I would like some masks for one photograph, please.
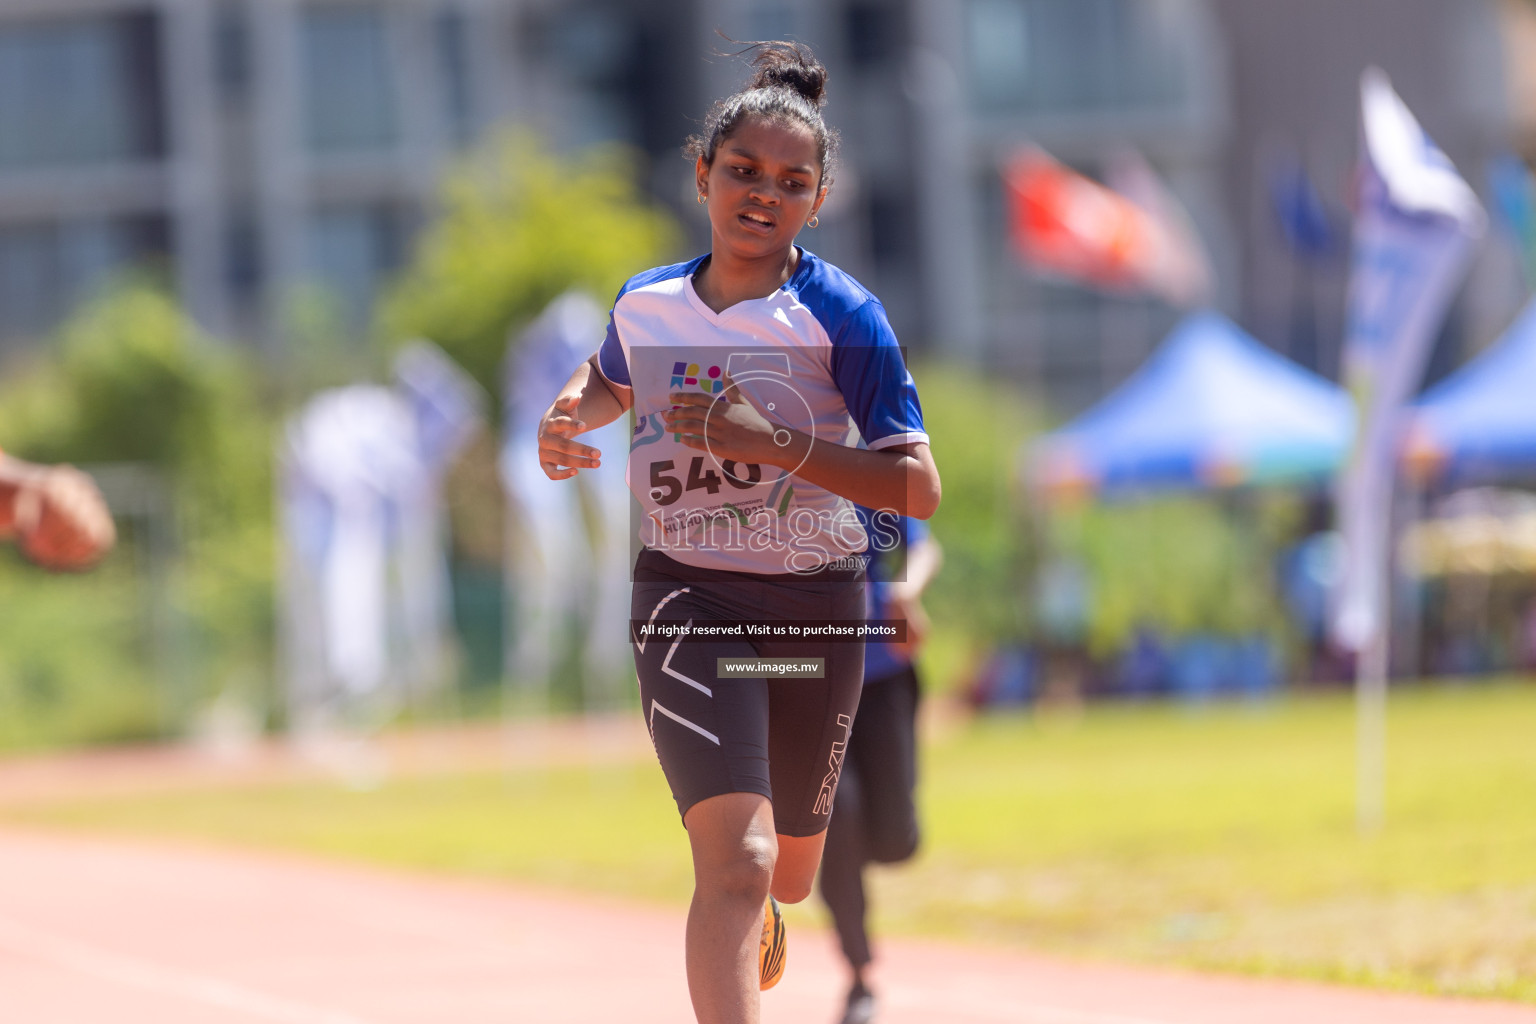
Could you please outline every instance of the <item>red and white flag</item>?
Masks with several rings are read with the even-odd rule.
[[[1199,306],[1209,301],[1212,279],[1210,262],[1184,211],[1138,154],[1121,157],[1115,164],[1117,183],[1125,192],[1105,187],[1063,165],[1038,148],[1028,148],[1011,158],[1004,172],[1011,240],[1020,258],[1036,270],[1109,291],[1158,295],[1177,307]]]

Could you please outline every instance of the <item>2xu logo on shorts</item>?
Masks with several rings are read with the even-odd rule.
[[[837,725],[843,729],[843,739],[833,743],[829,757],[829,770],[822,782],[813,811],[817,816],[830,814],[851,727],[852,717],[841,713],[837,717]]]

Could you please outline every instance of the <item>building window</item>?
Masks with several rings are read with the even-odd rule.
[[[578,148],[610,141],[636,142],[639,125],[633,107],[635,98],[636,50],[639,28],[633,14],[622,5],[607,3],[584,3],[561,6],[531,36],[541,48],[542,60],[560,69],[564,78],[565,108],[556,139],[561,147]]]
[[[222,96],[227,102],[239,103],[245,100],[252,83],[251,32],[246,8],[227,1],[215,9],[213,29],[216,75]]]
[[[399,137],[398,113],[387,22],[384,10],[373,5],[317,5],[304,10],[300,21],[305,140],[310,151],[321,154],[376,152],[394,147]]]
[[[61,223],[45,222],[0,227],[0,337],[39,337],[54,329],[70,310],[129,266],[166,253],[167,230],[163,218],[153,217],[91,218]]]
[[[1023,94],[1029,84],[1028,65],[1030,36],[1027,4],[1021,0],[972,0],[967,9],[968,62],[973,90],[983,102],[1005,101]]]
[[[871,254],[876,265],[881,271],[895,271],[908,265],[915,255],[917,244],[912,205],[902,190],[889,186],[875,186],[868,189],[867,209],[868,235]]]
[[[237,301],[250,303],[257,297],[262,281],[260,237],[254,213],[242,209],[231,216],[225,228],[224,261],[224,282]]]
[[[1205,12],[1201,0],[969,0],[967,7],[967,59],[972,94],[979,107],[1033,113],[1075,113],[1179,110],[1193,103],[1194,74],[1209,56],[1203,49]]]
[[[0,170],[90,164],[161,156],[164,148],[159,93],[159,59],[154,19],[150,14],[26,22],[0,28]]]
[[[446,122],[449,127],[449,137],[456,146],[464,146],[473,142],[476,135],[471,83],[468,31],[469,27],[464,13],[456,7],[440,11],[435,20],[435,31]]]
[[[853,68],[862,71],[871,71],[894,61],[897,55],[902,27],[898,9],[865,0],[857,0],[846,8],[844,20],[847,53]]]
[[[379,204],[328,207],[320,209],[310,222],[308,234],[308,269],[310,277],[341,302],[349,318],[356,324],[366,323],[374,300],[388,275],[400,266],[403,253],[403,225],[395,210]]]
[[[62,305],[56,234],[50,228],[42,226],[17,226],[0,229],[0,335],[9,337],[42,335],[52,326]]]
[[[779,0],[762,0],[750,5],[746,17],[748,32],[745,38],[749,40],[789,40],[796,39],[797,20],[794,11],[790,5]]]

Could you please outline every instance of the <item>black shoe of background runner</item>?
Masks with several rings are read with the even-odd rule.
[[[862,985],[857,985],[848,992],[845,1012],[838,1024],[871,1024],[876,1018],[876,1003],[872,992]]]

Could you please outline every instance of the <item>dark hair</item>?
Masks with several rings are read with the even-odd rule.
[[[702,157],[706,165],[712,165],[718,145],[731,136],[748,117],[759,116],[772,120],[792,120],[802,123],[810,129],[817,143],[822,182],[827,182],[839,139],[838,133],[825,124],[820,109],[824,103],[827,72],[808,47],[797,43],[781,41],[750,42],[733,56],[756,52],[751,61],[757,71],[746,88],[714,104],[706,116],[701,131],[687,139],[683,152],[690,158]]]

